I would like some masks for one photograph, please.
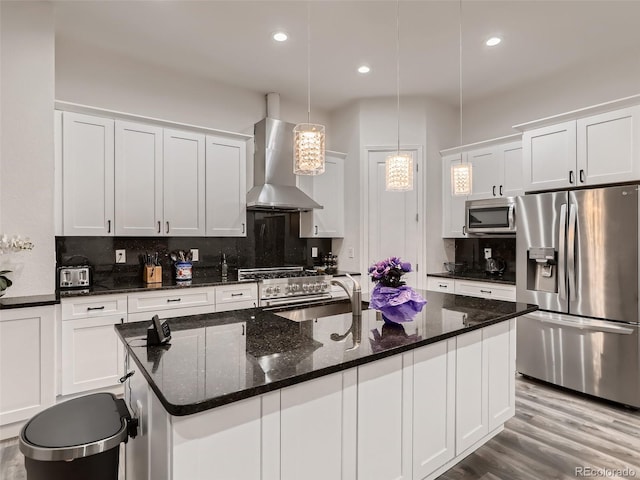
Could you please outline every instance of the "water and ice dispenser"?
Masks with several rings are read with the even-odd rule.
[[[550,247],[537,247],[528,249],[527,274],[527,278],[528,282],[527,289],[530,290],[554,293],[558,293],[558,278],[556,252],[554,248]]]

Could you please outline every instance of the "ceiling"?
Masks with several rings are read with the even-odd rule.
[[[404,1],[400,1],[400,95],[430,95],[457,106],[459,98],[460,58],[460,28],[462,32],[462,56],[463,102],[476,100],[560,73],[574,66],[621,54],[639,55],[640,49],[640,1],[570,1],[486,1],[482,0],[446,1]],[[307,1],[125,1],[55,1],[57,37],[113,51],[143,61],[164,66],[263,93],[275,91],[295,101],[307,102]],[[396,95],[396,1],[337,1],[317,0],[310,2],[311,98],[313,107],[332,110],[356,98]],[[493,49],[484,45],[486,38],[497,34],[503,37],[503,43]],[[280,29],[290,34],[288,42],[276,43],[270,36]],[[356,72],[360,64],[368,64],[372,70],[367,76]]]

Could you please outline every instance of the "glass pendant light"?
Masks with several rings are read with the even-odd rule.
[[[453,196],[466,196],[472,194],[472,163],[468,163],[453,164],[451,167],[451,191]],[[459,111],[460,133],[460,145],[463,145],[463,95],[462,72],[462,0],[459,3]]]
[[[318,175],[324,173],[325,169],[325,127],[322,125],[310,123],[310,111],[311,105],[310,94],[311,90],[310,86],[311,70],[311,48],[310,3],[307,2],[307,71],[308,115],[307,123],[301,123],[296,125],[293,131],[294,135],[294,163],[293,172],[297,175]]]
[[[396,59],[397,107],[397,149],[396,153],[389,156],[385,159],[385,169],[386,191],[408,191],[413,189],[413,157],[409,154],[401,154],[400,151],[400,38],[399,15],[399,0],[397,0],[396,11]]]

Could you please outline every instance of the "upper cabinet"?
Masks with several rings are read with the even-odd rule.
[[[206,136],[206,232],[207,236],[232,237],[246,237],[246,197],[247,193],[246,178],[246,141],[229,139],[217,136]]]
[[[315,176],[298,176],[298,184],[301,189],[324,208],[302,213],[300,217],[300,237],[329,238],[338,238],[344,236],[344,167],[345,155],[334,152],[326,152],[325,159],[325,173]]]
[[[100,236],[114,235],[114,120],[75,113],[64,112],[62,124],[62,215],[63,231],[65,235]]]
[[[525,191],[535,191],[577,187],[640,180],[640,106],[637,105],[587,116],[590,109],[559,116],[557,124],[551,119],[515,126],[523,131],[523,166]],[[558,121],[570,116],[581,118]],[[603,109],[603,105],[593,109]]]

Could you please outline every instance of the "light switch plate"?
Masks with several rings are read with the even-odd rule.
[[[192,261],[192,262],[196,262],[199,261],[199,249],[191,249]]]
[[[349,247],[347,251],[348,258],[354,258],[355,253],[354,248],[355,247]]]
[[[490,248],[484,248],[484,258],[487,259],[492,258],[492,249]]]
[[[125,264],[126,262],[126,250],[124,249],[117,249],[115,252],[115,263],[118,264]]]
[[[318,254],[318,248],[316,247],[312,247],[311,252],[311,257],[313,258],[317,258]]]

